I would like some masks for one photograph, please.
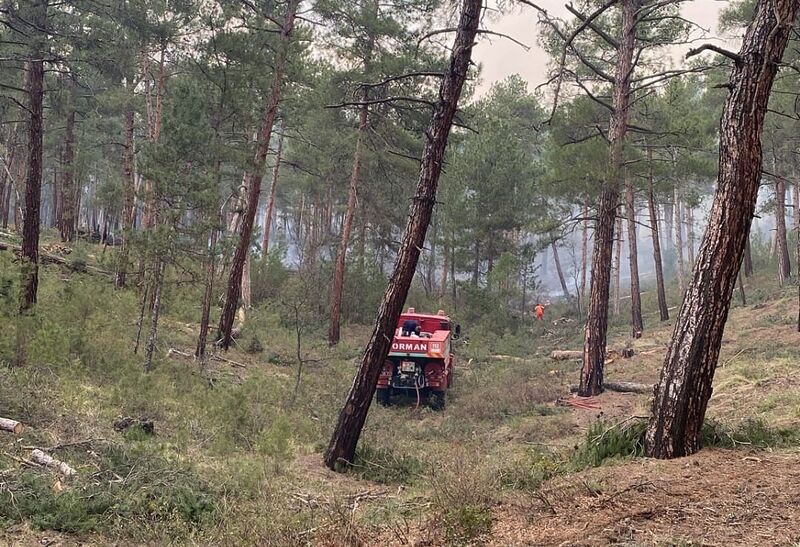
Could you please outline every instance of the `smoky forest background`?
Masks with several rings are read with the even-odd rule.
[[[724,3],[714,32],[691,18],[690,0],[352,0],[0,0],[0,537],[12,544],[438,545],[795,544],[799,541],[800,398],[796,373],[800,347],[800,41],[797,0],[740,0]],[[401,312],[407,309],[450,317],[455,365],[445,407],[409,397],[381,407],[373,400]],[[501,42],[540,55],[546,68],[538,83],[517,75],[487,82],[485,53]],[[529,22],[525,36],[500,30],[509,17]]]

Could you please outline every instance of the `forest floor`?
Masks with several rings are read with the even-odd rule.
[[[321,456],[368,332],[368,327],[347,327],[343,343],[331,350],[316,330],[301,334],[302,369],[297,368],[295,331],[279,307],[258,308],[250,315],[239,346],[203,368],[169,349],[192,352],[199,298],[178,284],[167,293],[156,370],[144,375],[141,355],[132,355],[138,305],[134,292],[115,292],[104,279],[51,266],[44,271],[38,318],[30,324],[29,365],[13,371],[0,366],[0,416],[22,420],[28,427],[19,437],[0,431],[0,540],[15,545],[195,544],[200,545],[675,545],[796,545],[800,540],[800,392],[796,373],[800,336],[795,330],[796,289],[777,289],[767,276],[748,287],[750,306],[733,306],[709,408],[709,446],[693,457],[665,462],[638,457],[637,430],[649,412],[649,396],[606,392],[595,399],[595,410],[564,405],[578,376],[578,362],[549,360],[550,350],[580,347],[580,324],[550,316],[515,333],[493,336],[465,326],[466,339],[458,346],[459,369],[445,411],[437,413],[408,401],[371,409],[354,470],[342,475],[325,469]],[[607,381],[656,382],[673,323],[661,324],[648,312],[644,338],[628,340],[625,315],[613,320],[609,348],[635,347],[635,356],[608,364]],[[25,464],[33,447],[45,448],[77,469],[77,476],[68,480]],[[119,416],[146,417],[155,423],[155,436],[135,429],[120,434],[111,427]],[[0,333],[0,361],[11,357],[16,339],[13,328]]]

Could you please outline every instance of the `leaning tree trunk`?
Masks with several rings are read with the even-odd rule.
[[[441,84],[431,123],[426,133],[427,139],[423,153],[419,178],[409,217],[390,281],[381,303],[373,332],[366,348],[353,384],[338,420],[325,455],[325,463],[331,470],[353,462],[356,448],[367,414],[379,375],[389,351],[391,337],[405,301],[418,261],[435,204],[438,181],[450,130],[470,64],[483,4],[483,0],[463,0],[461,15],[448,69]]]
[[[27,110],[29,114],[28,168],[25,191],[25,213],[23,219],[23,235],[21,256],[22,286],[20,305],[20,312],[23,313],[33,308],[37,301],[38,283],[38,252],[40,229],[40,218],[42,171],[44,70],[43,53],[39,44],[39,37],[35,35],[34,40],[36,44],[31,51],[32,57],[28,64],[28,96],[29,100]],[[30,11],[32,32],[39,33],[46,25],[47,11],[48,5],[47,0],[36,0]]]
[[[640,283],[638,265],[638,251],[636,230],[635,205],[635,196],[633,184],[628,174],[626,182],[626,209],[628,236],[629,252],[630,285],[631,291],[631,332],[634,339],[640,338],[643,331],[643,322],[641,304]]]
[[[679,315],[656,390],[645,440],[646,454],[651,457],[670,458],[693,454],[701,448],[703,424],[730,304],[756,205],[762,168],[762,152],[761,137],[771,88],[800,4],[799,0],[765,0],[757,3],[753,20],[748,28],[731,75],[729,96],[726,100],[720,125],[719,178],[708,225]]]
[[[553,251],[553,256],[554,262],[557,272],[564,296],[568,303],[571,303],[572,300],[568,288],[561,264],[556,243],[554,239],[551,243],[551,247]]]
[[[656,278],[658,303],[661,321],[665,321],[669,320],[669,313],[666,298],[659,229],[658,214],[655,198],[654,184],[652,168],[652,150],[648,148],[647,152],[649,161],[648,184],[648,206],[650,218],[653,247],[653,254]]]
[[[262,255],[262,260],[266,260],[269,252],[269,242],[274,209],[276,197],[277,185],[280,168],[280,164],[282,156],[283,144],[285,130],[281,130],[279,134],[275,162],[272,172],[272,178],[269,198],[265,213],[263,224]]]
[[[135,113],[133,108],[131,104],[126,108],[124,120],[124,143],[122,159],[124,202],[123,209],[123,230],[122,247],[118,259],[118,264],[115,279],[115,284],[119,289],[126,285],[130,248],[130,239],[133,234],[133,228],[135,216],[135,186],[134,163],[134,117]]]
[[[341,307],[346,260],[346,256],[357,203],[358,184],[360,177],[364,142],[368,119],[368,109],[365,104],[360,110],[359,119],[358,136],[353,161],[346,213],[342,226],[341,236],[336,258],[330,304],[330,312],[328,338],[329,345],[334,345],[338,343],[340,338],[340,329]]]
[[[258,206],[264,165],[269,149],[270,139],[272,132],[283,85],[283,75],[286,65],[291,37],[300,0],[289,0],[281,34],[279,50],[273,73],[271,87],[260,130],[258,143],[251,173],[249,174],[247,208],[243,216],[237,246],[231,263],[225,301],[220,319],[219,336],[222,347],[227,350],[233,341],[232,337],[233,325],[241,293],[241,281],[245,261],[249,252],[254,221]]]
[[[786,186],[784,181],[780,179],[775,182],[776,188],[776,229],[778,264],[778,280],[782,286],[791,276],[791,266],[788,245],[785,205],[786,197]]]
[[[588,317],[585,327],[584,352],[578,394],[583,397],[595,395],[603,392],[603,370],[606,351],[608,320],[609,288],[616,214],[619,198],[620,177],[622,173],[624,145],[627,130],[637,12],[642,0],[622,0],[622,25],[612,97],[612,114],[609,127],[609,136],[611,144],[612,179],[604,184],[599,203],[595,230]]]

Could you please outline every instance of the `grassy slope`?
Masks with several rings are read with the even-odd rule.
[[[580,473],[573,450],[596,419],[620,419],[647,413],[646,396],[606,394],[599,398],[600,412],[560,407],[554,403],[577,378],[577,363],[551,362],[547,356],[552,348],[580,347],[578,323],[537,324],[517,335],[491,337],[466,327],[470,339],[458,349],[461,366],[445,413],[435,413],[412,404],[372,409],[365,432],[359,465],[351,475],[334,475],[321,466],[321,455],[367,333],[365,328],[351,328],[338,348],[329,351],[320,335],[307,335],[302,342],[306,363],[296,399],[293,331],[284,325],[274,310],[262,309],[250,315],[243,347],[256,335],[265,351],[252,354],[234,349],[227,357],[246,365],[246,368],[213,361],[204,371],[189,360],[167,354],[168,347],[190,350],[196,326],[198,298],[177,288],[170,289],[160,345],[160,357],[155,372],[145,375],[140,357],[131,353],[137,305],[133,293],[113,291],[107,282],[85,274],[69,274],[57,268],[46,268],[37,319],[20,327],[29,332],[29,366],[11,371],[0,367],[0,415],[19,419],[29,427],[19,439],[0,433],[0,522],[6,540],[14,543],[34,542],[45,536],[66,543],[162,543],[296,545],[490,541],[500,544],[549,543],[586,539],[585,516],[569,508],[576,505],[603,512],[595,535],[600,544],[628,536],[639,541],[715,537],[696,520],[694,532],[656,517],[635,520],[636,526],[623,526],[629,508],[652,498],[653,505],[669,505],[667,500],[652,493],[699,479],[681,475],[683,463],[617,462]],[[800,426],[800,398],[793,373],[800,341],[792,326],[794,293],[758,287],[771,287],[769,278],[756,281],[750,291],[751,306],[733,309],[709,414],[733,431],[757,417],[767,426],[760,444],[780,443],[772,428],[797,429]],[[670,331],[649,313],[646,336],[634,344],[639,354],[609,366],[607,378],[654,382]],[[59,482],[52,474],[29,468],[19,461],[28,457],[31,446],[47,447],[82,442],[51,452],[78,468],[76,480]],[[708,451],[699,455],[702,480],[713,481],[715,464],[734,466],[747,477],[743,451]],[[155,420],[157,436],[115,433],[111,424],[117,416],[144,416]],[[11,317],[0,317],[9,326],[0,332],[0,359],[10,359],[17,338]],[[798,463],[790,447],[770,455],[770,468],[782,472]],[[614,321],[611,347],[622,347],[626,342],[624,317]],[[718,496],[734,496],[739,484],[707,486]],[[14,272],[6,256],[0,271]],[[610,536],[596,536],[608,527],[617,531]]]

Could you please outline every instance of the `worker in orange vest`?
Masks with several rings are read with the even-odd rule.
[[[545,310],[544,306],[540,303],[538,303],[535,308],[535,314],[536,318],[538,321],[542,321],[544,316],[544,310]]]

